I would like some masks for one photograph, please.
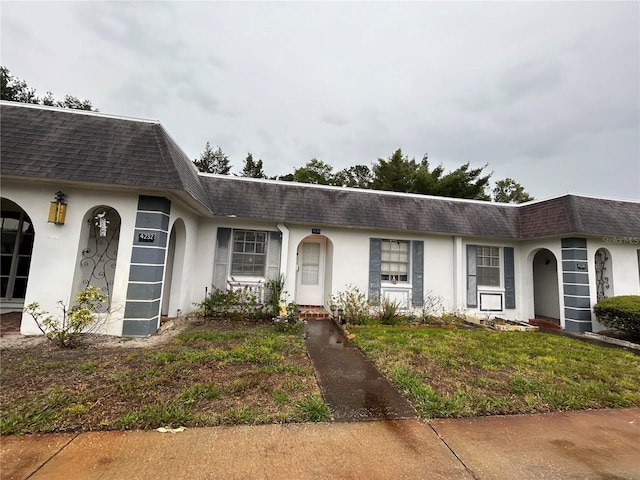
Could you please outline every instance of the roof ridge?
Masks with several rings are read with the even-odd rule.
[[[314,188],[345,192],[353,192],[371,195],[383,195],[396,196],[420,199],[430,199],[438,201],[449,201],[463,203],[470,203],[484,205],[490,205],[509,208],[515,208],[519,206],[518,204],[503,203],[483,200],[470,199],[413,193],[391,191],[330,185],[315,184],[291,181],[245,177],[231,175],[215,174],[203,172],[197,172],[200,177],[212,178],[225,180],[255,182],[260,183],[273,184],[285,186],[296,186],[306,188]]]
[[[4,100],[0,100],[0,106],[5,106],[36,109],[54,111],[71,114],[94,116],[111,119],[129,121],[142,123],[161,124],[160,120],[155,120],[109,114],[101,112],[52,106],[26,103]]]

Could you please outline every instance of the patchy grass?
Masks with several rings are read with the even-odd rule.
[[[545,412],[597,408],[640,406],[640,356],[621,350],[596,346],[567,337],[542,333],[520,332],[494,332],[483,330],[457,330],[355,327],[351,330],[357,335],[353,340],[363,351],[413,402],[422,418]]]
[[[2,369],[0,373],[0,434],[98,430],[151,429],[163,426],[180,427],[315,421],[321,421],[327,418],[310,362],[307,356],[302,335],[288,335],[278,332],[269,324],[248,324],[240,322],[206,322],[191,328],[176,336],[171,343],[147,348],[112,348],[61,350],[44,345],[2,351]]]

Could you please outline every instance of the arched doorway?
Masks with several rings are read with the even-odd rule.
[[[545,321],[560,326],[560,312],[558,282],[558,267],[555,255],[549,249],[540,249],[533,258],[534,311],[535,319]]]
[[[606,248],[599,248],[595,254],[595,277],[596,285],[597,301],[610,297],[614,295],[613,288],[613,280],[611,264],[611,254]]]
[[[2,301],[2,313],[14,311],[21,312],[24,305],[28,280],[35,234],[31,219],[21,207],[9,199],[1,198],[0,203],[1,216],[0,221],[1,244],[0,251],[0,297]]]
[[[182,293],[182,280],[184,259],[186,242],[186,229],[182,219],[177,219],[172,226],[169,238],[165,274],[162,298],[161,316],[177,316],[180,305]]]
[[[325,293],[330,291],[332,255],[332,244],[325,236],[317,235],[312,235],[303,239],[298,246],[297,252],[296,279],[296,287],[295,302],[300,305],[309,306],[321,306],[325,305]]]
[[[98,288],[107,298],[106,302],[98,307],[98,312],[109,312],[111,307],[118,252],[121,220],[119,214],[114,208],[103,205],[92,208],[85,214],[80,243],[80,249],[78,266],[76,270],[76,291],[81,291],[90,286]]]

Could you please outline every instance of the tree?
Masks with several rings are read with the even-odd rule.
[[[365,165],[357,165],[343,169],[335,174],[334,181],[335,185],[350,187],[367,189],[371,188],[371,184],[373,177],[372,173],[369,167]]]
[[[0,99],[3,100],[34,104],[92,111],[98,111],[89,100],[81,100],[76,97],[66,94],[64,100],[60,101],[55,100],[52,93],[48,92],[41,100],[36,94],[36,90],[32,88],[24,81],[12,76],[7,68],[3,66],[0,69]]]
[[[260,158],[257,162],[254,161],[251,153],[248,154],[244,162],[244,166],[240,176],[244,177],[259,178],[267,178],[263,170],[263,162]]]
[[[495,202],[506,203],[521,203],[533,200],[535,199],[525,191],[523,186],[511,178],[505,178],[505,179],[497,181],[494,189],[493,190],[493,199]]]
[[[305,166],[295,169],[293,175],[286,175],[279,178],[281,180],[305,183],[327,185],[333,185],[334,183],[333,167],[318,159],[312,158]]]
[[[403,156],[401,149],[399,148],[386,160],[379,158],[377,162],[373,164],[373,178],[371,184],[371,188],[378,190],[382,190],[400,192],[407,192],[411,191],[412,182],[417,168],[416,163],[414,159],[410,160],[407,156]]]
[[[374,189],[430,195],[481,200],[491,200],[485,191],[492,173],[484,176],[482,174],[487,165],[472,170],[468,162],[455,170],[445,174],[442,164],[431,170],[426,153],[420,163],[403,155],[401,149],[397,149],[387,160],[379,159],[373,166],[373,178],[371,185]]]
[[[200,172],[228,175],[230,173],[231,167],[228,156],[223,152],[220,146],[217,146],[215,150],[212,149],[210,143],[206,142],[205,150],[201,155],[199,159],[193,161]]]

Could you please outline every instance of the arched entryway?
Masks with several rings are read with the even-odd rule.
[[[560,326],[560,308],[558,282],[558,266],[556,257],[549,249],[540,249],[535,254],[532,261],[533,276],[534,304],[534,313],[535,319],[551,323]]]
[[[0,283],[1,313],[17,312],[16,317],[19,327],[19,321],[24,303],[29,275],[35,234],[32,222],[28,214],[17,203],[5,198],[1,198],[0,203],[1,216],[0,221],[1,244],[0,253]]]
[[[297,247],[296,284],[295,302],[300,305],[311,306],[322,306],[327,303],[326,296],[330,289],[331,282],[333,247],[331,242],[327,237],[320,235],[311,235],[302,240]]]
[[[165,275],[163,288],[161,312],[162,316],[178,316],[179,312],[182,293],[183,277],[183,270],[186,242],[186,230],[185,225],[182,219],[177,219],[172,226],[169,238],[166,265]]]
[[[109,312],[111,307],[118,252],[121,221],[119,214],[113,207],[102,205],[90,209],[85,215],[79,244],[80,248],[79,257],[76,270],[75,291],[81,291],[90,286],[98,288],[107,298],[106,302],[98,307],[98,312]]]
[[[606,248],[599,248],[595,254],[595,275],[596,285],[597,301],[613,296],[614,296],[613,287],[612,265],[611,254]]]

